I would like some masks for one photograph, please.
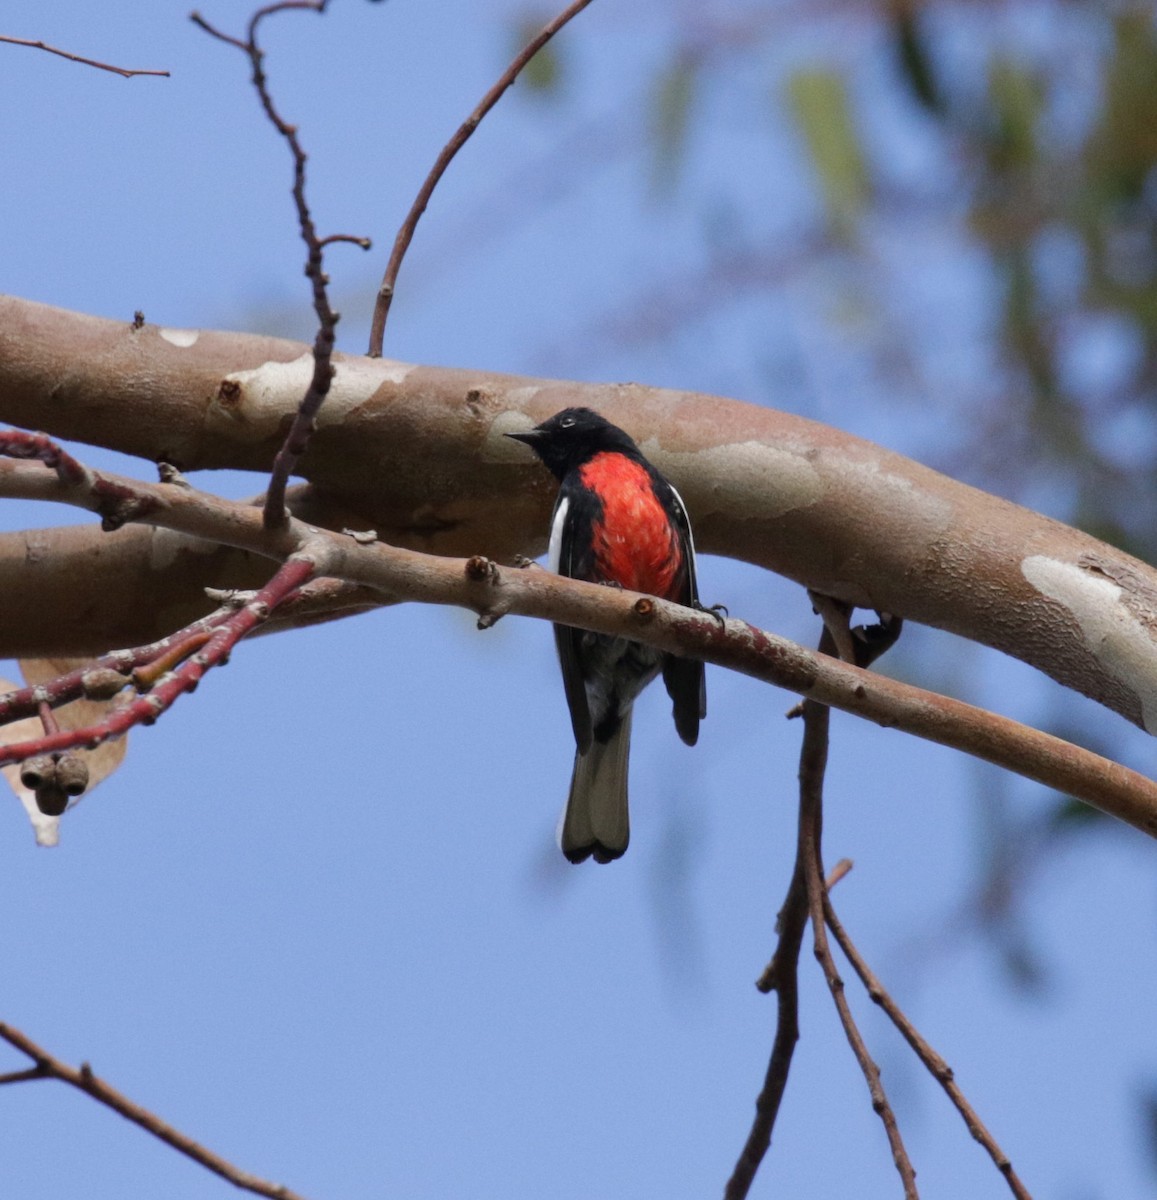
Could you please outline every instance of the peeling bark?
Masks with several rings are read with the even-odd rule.
[[[1072,528],[958,482],[872,444],[799,417],[717,397],[644,387],[548,381],[337,355],[334,389],[302,467],[320,523],[373,528],[394,545],[451,555],[479,553],[502,560],[543,550],[553,486],[503,431],[529,426],[567,405],[587,404],[628,429],[680,489],[694,520],[698,548],[775,570],[814,590],[950,631],[1010,653],[1144,726],[1157,724],[1157,571]],[[167,330],[97,319],[10,298],[0,298],[0,420],[192,469],[239,468],[266,471],[308,382],[308,348],[299,343],[244,334]],[[148,639],[151,605],[171,602],[155,570],[143,570],[156,556],[146,530],[110,535],[121,543],[105,558],[97,549],[110,534],[35,534],[55,562],[35,576],[20,566],[30,534],[0,538],[0,579],[6,640],[37,656],[78,652],[77,579],[92,611],[122,609],[124,644]],[[237,587],[251,564],[233,553],[204,556],[204,582]],[[190,582],[199,575],[193,554],[178,559]],[[36,606],[56,612],[58,621],[27,610]]]

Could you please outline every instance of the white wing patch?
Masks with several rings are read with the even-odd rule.
[[[676,505],[678,522],[686,536],[689,559],[688,566],[688,573],[691,595],[696,601],[698,597],[696,555],[692,531],[686,507],[674,485],[668,480],[668,485]]]
[[[562,497],[556,506],[552,521],[548,553],[548,565],[550,570],[555,573],[559,573],[564,529],[569,507],[569,499]]]
[[[668,479],[668,485],[678,507],[681,523],[686,533],[689,548],[693,559],[695,553],[692,533],[686,507],[680,495],[674,486]]]

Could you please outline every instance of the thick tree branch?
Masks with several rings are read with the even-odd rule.
[[[56,1058],[11,1025],[0,1024],[0,1038],[34,1061],[35,1067],[0,1075],[0,1084],[14,1084],[39,1079],[56,1079],[74,1087],[143,1129],[179,1152],[242,1190],[273,1200],[304,1200],[299,1194],[284,1186],[268,1182],[240,1169],[167,1123],[154,1113],[133,1101],[97,1076],[85,1062],[78,1070]]]
[[[635,434],[652,460],[674,480],[690,508],[700,548],[768,567],[826,595],[942,628],[1014,655],[1142,725],[1157,728],[1157,570],[1087,535],[953,480],[859,439],[797,417],[715,397],[638,387],[553,382],[336,355],[337,375],[301,468],[318,494],[357,515],[343,524],[376,528],[391,541],[448,554],[482,553],[502,559],[543,549],[553,491],[551,483],[503,433],[542,419],[568,404],[590,404]],[[190,468],[234,466],[267,472],[308,381],[313,355],[302,344],[236,334],[178,331],[98,320],[18,300],[0,299],[0,419]]]
[[[1061,740],[984,710],[864,671],[734,619],[724,620],[648,597],[560,578],[549,572],[501,568],[485,558],[447,559],[328,532],[295,520],[279,531],[264,529],[257,509],[202,493],[182,484],[148,484],[90,471],[91,483],[71,484],[43,465],[0,461],[0,496],[57,501],[102,512],[118,489],[130,495],[137,521],[247,550],[279,562],[308,551],[322,574],[379,590],[392,599],[459,605],[476,611],[487,624],[510,612],[603,632],[628,636],[666,650],[734,669],[824,703],[969,753],[1072,795],[1157,837],[1157,784],[1124,767]]]

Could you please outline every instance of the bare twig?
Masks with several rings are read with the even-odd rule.
[[[312,286],[313,304],[319,323],[312,350],[314,362],[313,375],[292,423],[275,458],[262,514],[267,528],[280,528],[289,520],[284,500],[288,478],[309,446],[317,415],[329,392],[335,370],[331,361],[340,314],[330,306],[327,287],[328,279],[324,269],[324,247],[335,242],[353,243],[368,251],[371,240],[342,233],[319,238],[304,192],[307,157],[298,137],[296,127],[284,120],[275,106],[263,66],[264,54],[257,40],[258,27],[268,16],[287,11],[325,12],[328,0],[282,0],[257,10],[250,20],[245,41],[220,32],[196,11],[190,15],[195,24],[218,39],[243,51],[251,61],[252,81],[268,119],[289,145],[294,164],[293,194],[302,238],[307,248],[306,274]]]
[[[0,696],[0,726],[34,714],[41,702],[56,708],[80,698],[109,699],[129,683],[129,673],[140,666],[154,661],[193,633],[210,630],[223,621],[232,609],[223,608],[154,643],[132,649],[114,651],[43,684],[21,688]]]
[[[822,969],[846,1035],[869,1088],[873,1108],[882,1120],[907,1200],[917,1200],[915,1172],[909,1159],[892,1109],[881,1082],[879,1069],[869,1052],[848,1005],[843,981],[838,972],[828,944],[824,919],[825,888],[822,863],[822,789],[827,757],[830,708],[806,699],[803,714],[804,730],[800,769],[801,819],[804,867],[809,911],[815,940],[814,951]],[[824,640],[830,641],[830,635],[825,628]]]
[[[798,1009],[798,960],[808,919],[807,888],[803,871],[802,844],[797,844],[796,865],[777,921],[778,941],[774,955],[757,984],[760,991],[777,993],[776,1031],[763,1085],[756,1101],[756,1113],[750,1131],[725,1189],[725,1200],[743,1200],[748,1194],[756,1173],[769,1147],[787,1081],[795,1046],[799,1038]]]
[[[225,662],[234,646],[264,620],[290,594],[315,575],[316,561],[307,552],[289,558],[277,571],[269,582],[243,605],[232,610],[215,625],[174,641],[166,653],[157,658],[160,675],[143,666],[133,673],[137,686],[148,689],[127,703],[111,710],[99,723],[75,729],[47,731],[40,737],[6,745],[0,755],[4,762],[22,762],[35,756],[50,754],[80,746],[91,749],[105,741],[122,736],[136,725],[151,724],[183,694],[194,689],[208,670]]]
[[[445,145],[423,183],[396,237],[382,282],[379,288],[373,312],[368,351],[370,357],[381,357],[385,329],[401,264],[412,240],[416,227],[447,167],[483,119],[517,78],[521,71],[560,29],[590,4],[592,0],[575,0],[542,29],[513,60],[498,80]]]
[[[73,53],[47,44],[40,40],[29,40],[7,35],[0,35],[0,42],[39,49],[74,62],[110,72],[125,78],[140,76],[170,77],[170,72],[166,70],[138,69],[127,69],[78,55]]]
[[[1031,1195],[1016,1173],[1008,1156],[1004,1153],[972,1107],[956,1082],[952,1069],[920,1034],[873,973],[838,919],[829,897],[825,893],[823,900],[825,922],[864,985],[870,998],[883,1009],[929,1071],[941,1084],[963,1119],[973,1138],[983,1146],[1000,1172],[1005,1178],[1013,1195],[1019,1200],[1032,1200]]]
[[[824,754],[817,771],[815,733],[806,723],[800,770],[801,795],[795,864],[788,892],[775,924],[779,940],[774,955],[755,985],[764,993],[776,990],[778,999],[776,1033],[763,1086],[756,1102],[756,1117],[725,1192],[725,1200],[744,1200],[768,1149],[798,1038],[798,960],[810,909],[807,866],[809,855],[818,855],[819,797],[826,754],[826,726],[820,748]],[[836,648],[836,635],[827,619],[819,647],[821,653],[832,654]],[[832,887],[853,867],[847,858],[839,860],[825,886]],[[817,794],[814,809],[804,802],[809,787]],[[849,611],[843,613],[843,626],[846,630]],[[804,704],[799,705],[797,715],[804,715]],[[828,709],[814,705],[826,715]],[[847,651],[853,652],[850,639]]]
[[[467,576],[464,560],[430,555],[383,544],[360,545],[352,538],[292,520],[284,530],[266,530],[255,508],[174,484],[151,484],[90,470],[91,484],[69,485],[43,467],[0,461],[0,496],[61,502],[104,513],[115,495],[126,512],[123,518],[218,542],[278,561],[308,548],[328,560],[316,573],[373,588],[391,599],[457,605],[481,613],[515,613],[637,640],[667,652],[700,659],[761,679],[862,717],[968,753],[1090,803],[1152,836],[1157,836],[1157,783],[1115,762],[997,714],[839,662],[735,618],[726,620],[654,599],[558,577],[549,572],[496,568],[481,582]]]
[[[838,861],[829,874],[825,882],[825,888],[828,893],[853,869],[854,864],[851,859],[843,858]]]
[[[240,1169],[167,1123],[154,1113],[136,1103],[95,1075],[87,1063],[76,1069],[54,1057],[14,1027],[0,1023],[0,1038],[33,1060],[35,1067],[0,1075],[0,1084],[12,1084],[38,1079],[55,1079],[71,1085],[135,1124],[176,1150],[240,1189],[273,1200],[304,1200],[299,1194],[284,1186],[268,1182]]]

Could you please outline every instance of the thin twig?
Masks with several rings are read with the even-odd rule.
[[[53,1078],[71,1085],[140,1127],[182,1154],[239,1188],[272,1200],[304,1200],[299,1194],[284,1186],[268,1182],[240,1169],[167,1123],[151,1111],[142,1107],[95,1075],[87,1063],[76,1069],[54,1057],[14,1027],[0,1023],[0,1038],[33,1060],[36,1067],[0,1076],[0,1084],[17,1083],[38,1078]]]
[[[808,920],[807,893],[800,850],[797,844],[796,865],[777,921],[778,941],[774,955],[757,984],[760,991],[777,993],[776,1030],[764,1082],[756,1102],[756,1112],[750,1131],[725,1189],[725,1200],[745,1200],[757,1171],[768,1149],[786,1086],[795,1046],[799,1038],[798,1007],[798,965],[804,931]]]
[[[222,608],[151,644],[131,649],[113,651],[45,683],[16,689],[0,696],[0,726],[36,713],[41,702],[56,708],[80,698],[109,699],[129,683],[129,673],[136,667],[152,662],[169,651],[171,647],[197,632],[212,629],[227,618],[233,608]]]
[[[368,352],[369,357],[381,357],[385,329],[401,264],[412,240],[416,227],[447,167],[483,119],[517,78],[521,71],[560,29],[590,4],[592,0],[575,0],[542,29],[513,60],[498,80],[445,145],[423,183],[396,236],[384,276],[377,294],[372,318]]]
[[[47,44],[40,40],[29,40],[7,35],[0,35],[0,42],[38,49],[64,58],[74,62],[110,72],[125,78],[141,76],[170,77],[170,72],[166,70],[138,69],[128,69],[88,58]]]
[[[247,40],[242,41],[215,28],[199,12],[191,13],[191,20],[212,36],[244,52],[250,60],[253,84],[268,119],[289,146],[294,161],[294,184],[292,189],[301,235],[307,249],[306,274],[312,286],[313,304],[319,323],[312,350],[314,367],[310,383],[274,461],[262,515],[267,528],[281,528],[289,521],[284,499],[288,480],[309,445],[317,416],[329,392],[335,371],[332,360],[339,314],[330,307],[324,261],[324,247],[335,242],[353,243],[368,251],[371,239],[342,234],[319,237],[305,194],[305,171],[308,157],[299,140],[296,127],[284,120],[275,106],[263,66],[264,54],[257,40],[258,27],[268,16],[287,11],[310,11],[323,14],[329,0],[281,0],[257,10],[249,21]]]
[[[317,564],[309,554],[302,553],[288,559],[264,587],[208,631],[188,637],[174,648],[175,652],[186,651],[189,655],[154,681],[142,679],[150,689],[125,704],[114,708],[98,723],[80,728],[61,730],[22,742],[9,743],[0,750],[0,765],[82,746],[88,749],[122,736],[135,726],[153,724],[182,694],[194,690],[207,671],[226,662],[235,645],[268,617],[284,598],[299,588],[316,573]]]
[[[838,861],[829,874],[825,882],[825,888],[826,892],[830,892],[853,868],[854,864],[852,860],[847,858],[843,858]]]
[[[929,1071],[940,1083],[959,1112],[973,1138],[984,1147],[1007,1182],[1012,1193],[1019,1200],[1032,1200],[1031,1195],[1014,1170],[1010,1159],[1001,1149],[962,1092],[949,1065],[920,1034],[868,966],[837,917],[829,897],[825,894],[823,901],[825,922],[864,985],[870,998],[883,1009]]]
[[[808,903],[814,938],[814,953],[820,964],[845,1032],[869,1089],[873,1108],[882,1120],[907,1200],[918,1200],[914,1169],[908,1156],[892,1109],[881,1082],[879,1069],[869,1052],[848,1005],[843,981],[838,972],[828,944],[824,919],[825,889],[822,860],[822,806],[823,784],[827,761],[830,709],[812,700],[805,700],[803,715],[804,728],[799,771],[801,844]],[[830,629],[826,627],[819,643],[821,652],[833,653],[836,648]]]

